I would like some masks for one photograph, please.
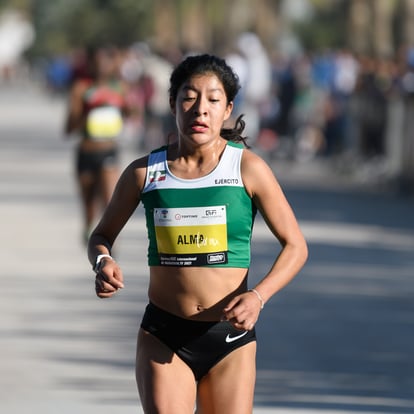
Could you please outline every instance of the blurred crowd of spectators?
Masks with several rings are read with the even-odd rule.
[[[239,77],[242,87],[236,102],[234,115],[245,113],[248,139],[252,146],[270,158],[283,158],[300,161],[322,157],[343,161],[342,165],[355,168],[355,162],[364,163],[381,159],[381,169],[389,174],[398,174],[403,162],[404,141],[412,138],[404,136],[408,117],[412,115],[409,103],[414,94],[414,50],[404,50],[392,59],[381,59],[356,55],[350,51],[342,49],[300,54],[290,57],[274,52],[268,53],[258,37],[252,33],[243,33],[238,39],[235,47],[222,53]],[[154,52],[147,43],[141,42],[120,51],[119,74],[130,86],[130,99],[137,107],[134,117],[128,122],[125,134],[129,140],[135,140],[140,149],[151,149],[161,143],[174,128],[168,106],[168,87],[169,75],[173,67],[183,56],[178,53],[164,55]],[[75,50],[69,55],[56,57],[48,63],[45,71],[49,89],[65,93],[76,77],[87,76],[87,50]]]
[[[411,134],[414,115],[414,49],[401,48],[392,59],[358,56],[349,50],[341,49],[298,54],[290,58],[277,52],[267,53],[256,36],[246,33],[239,38],[238,48],[227,57],[241,75],[243,91],[239,110],[248,114],[251,134],[255,147],[271,157],[304,161],[318,157],[335,161],[337,167],[345,173],[352,173],[376,175],[378,179],[397,177],[402,174],[413,175],[414,155],[414,138]]]

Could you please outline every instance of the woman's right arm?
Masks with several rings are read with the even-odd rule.
[[[64,132],[68,135],[76,131],[80,130],[83,126],[84,121],[83,106],[83,102],[82,98],[84,91],[85,93],[86,86],[85,82],[78,81],[74,83],[70,91],[68,104],[67,115],[65,124],[64,128]]]
[[[145,182],[146,172],[147,156],[131,163],[123,172],[116,186],[111,200],[106,208],[100,221],[90,236],[88,244],[88,257],[91,264],[97,274],[96,288],[96,292],[98,296],[103,298],[112,296],[118,289],[123,287],[123,278],[121,270],[115,261],[110,257],[112,247],[117,237],[139,204],[141,197],[141,192]],[[100,255],[104,256],[95,269],[97,259]]]

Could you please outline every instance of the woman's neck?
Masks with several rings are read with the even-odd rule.
[[[194,148],[188,148],[181,143],[176,143],[169,147],[168,153],[169,167],[172,173],[182,178],[195,178],[206,175],[212,171],[218,164],[227,142],[221,138],[211,143]]]

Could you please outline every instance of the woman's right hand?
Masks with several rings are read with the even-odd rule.
[[[109,298],[113,296],[118,290],[124,288],[122,270],[114,260],[106,258],[102,260],[96,275],[95,284],[95,290],[98,297],[103,298]]]

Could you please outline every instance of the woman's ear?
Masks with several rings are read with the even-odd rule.
[[[232,112],[234,106],[233,101],[232,101],[228,103],[224,116],[224,120],[228,120],[229,119]]]

